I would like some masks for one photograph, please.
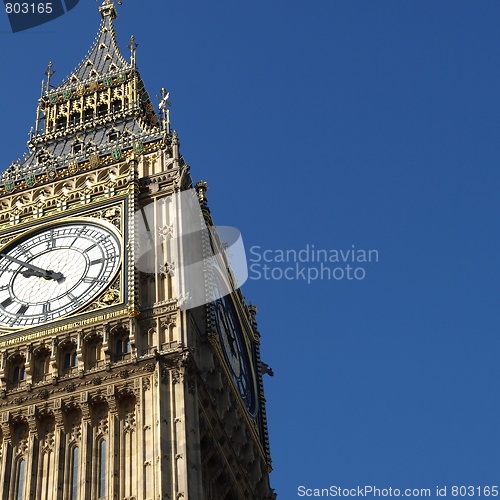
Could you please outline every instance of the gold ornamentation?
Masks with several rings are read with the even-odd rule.
[[[10,193],[14,191],[15,189],[15,184],[13,180],[6,180],[5,183],[5,189],[7,193]]]
[[[85,313],[107,308],[114,305],[119,304],[121,300],[121,272],[105,291],[95,300],[84,309],[81,313]]]
[[[120,160],[122,156],[122,153],[121,148],[117,147],[112,149],[111,155],[114,160]]]
[[[76,174],[78,171],[79,167],[77,162],[76,161],[74,162],[70,162],[68,166],[68,172],[72,175]]]
[[[16,237],[16,235],[10,235],[12,236],[5,237],[1,239],[0,240],[0,244],[1,246],[5,245],[10,242],[10,241]]]
[[[121,229],[121,210],[119,206],[114,206],[107,209],[100,210],[88,214],[88,216],[109,221],[109,222],[119,229]]]
[[[94,154],[90,156],[89,161],[91,168],[95,168],[99,166],[100,162],[100,158],[99,155],[95,154]]]
[[[117,302],[119,298],[119,293],[117,290],[111,289],[104,294],[101,300],[104,304],[110,305]]]
[[[55,180],[57,177],[57,172],[56,168],[54,164],[53,164],[48,167],[46,172],[48,180],[51,181]]]
[[[142,153],[144,150],[144,145],[142,141],[138,140],[136,140],[135,142],[134,140],[133,147],[134,151],[138,154]]]
[[[34,174],[32,173],[30,173],[26,175],[25,180],[27,186],[30,187],[34,186],[36,182],[36,178]]]

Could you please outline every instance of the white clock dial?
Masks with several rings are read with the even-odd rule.
[[[65,316],[79,309],[89,302],[109,284],[120,264],[120,240],[116,230],[110,226],[88,220],[80,222],[65,222],[32,232],[10,244],[0,252],[0,326],[15,328],[36,326]]]

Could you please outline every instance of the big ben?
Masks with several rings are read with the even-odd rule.
[[[111,499],[128,500],[179,499],[206,500],[275,499],[268,480],[271,469],[256,308],[245,301],[226,250],[227,245],[214,223],[207,199],[207,182],[192,182],[190,169],[180,152],[179,136],[170,123],[167,91],[160,91],[158,112],[136,65],[136,41],[130,38],[130,59],[123,57],[116,43],[114,24],[118,11],[113,0],[105,0],[99,8],[101,23],[97,36],[84,60],[60,84],[54,84],[53,71],[49,64],[25,159],[11,164],[0,178],[0,499],[72,500]]]

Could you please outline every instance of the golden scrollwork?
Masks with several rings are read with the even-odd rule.
[[[120,230],[120,225],[122,213],[121,212],[121,207],[117,206],[113,206],[108,208],[89,213],[88,216],[96,218],[106,220],[111,223]]]

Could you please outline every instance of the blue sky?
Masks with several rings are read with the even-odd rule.
[[[319,249],[377,249],[379,261],[365,264],[366,278],[355,280],[249,279],[243,293],[258,306],[263,358],[275,371],[275,377],[265,379],[273,463],[272,483],[282,499],[296,498],[298,485],[313,487],[375,485],[380,487],[413,488],[460,485],[486,486],[500,483],[499,247],[500,173],[499,149],[500,39],[500,3],[492,1],[367,0],[179,1],[124,1],[115,24],[123,54],[132,32],[138,43],[137,64],[151,96],[164,86],[170,91],[172,126],[179,131],[182,153],[192,168],[193,179],[209,181],[208,201],[217,224],[239,227],[247,249],[298,251],[312,245]],[[43,73],[49,60],[54,63],[56,84],[69,74],[85,55],[100,24],[96,2],[81,1],[72,11],[51,23],[12,35],[5,15],[0,16],[2,50],[2,168],[23,154],[35,113]],[[270,264],[280,270],[286,267],[282,262]]]

